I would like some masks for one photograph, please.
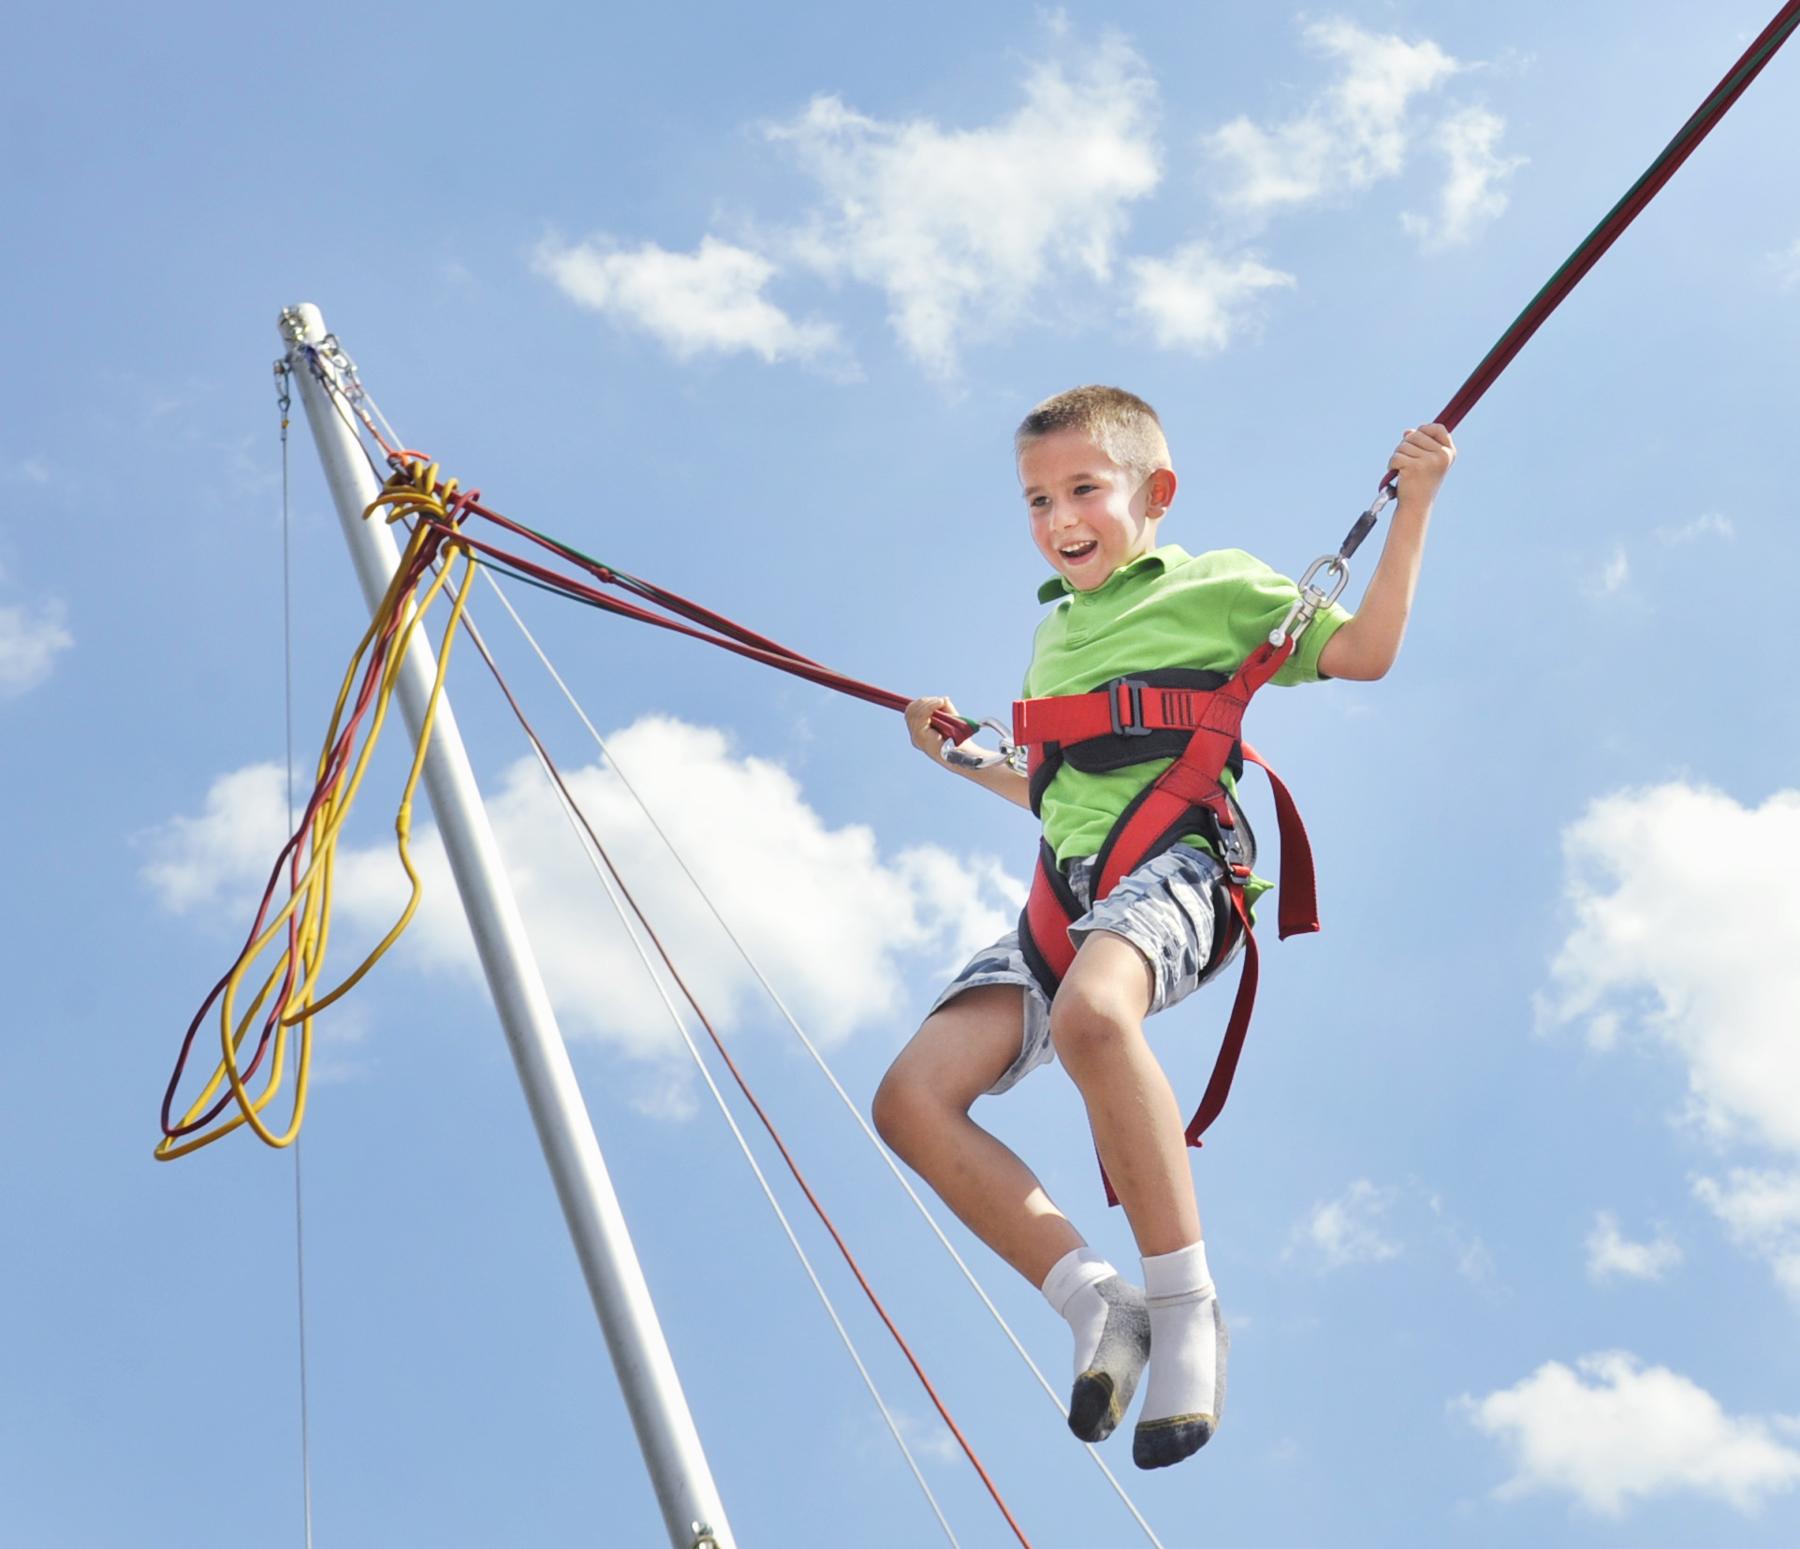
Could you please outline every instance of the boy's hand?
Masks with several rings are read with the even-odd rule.
[[[931,723],[932,717],[941,712],[960,719],[960,715],[949,698],[934,696],[912,700],[906,707],[904,714],[912,743],[939,767],[968,780],[1027,810],[1031,807],[1029,783],[1025,776],[1003,762],[985,767],[959,767],[946,761],[943,755],[944,736]]]
[[[915,699],[908,704],[904,713],[907,726],[913,744],[937,763],[943,763],[941,749],[945,737],[930,724],[933,716],[941,710],[953,716],[959,714],[949,698],[933,696]]]
[[[1398,496],[1400,503],[1410,506],[1431,503],[1455,459],[1456,449],[1449,431],[1442,424],[1434,423],[1426,426],[1407,430],[1387,467],[1399,475]]]

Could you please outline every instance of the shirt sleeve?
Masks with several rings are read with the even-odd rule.
[[[1298,584],[1246,553],[1242,584],[1232,604],[1229,622],[1246,658],[1279,626],[1299,595]],[[1333,603],[1320,609],[1297,641],[1295,649],[1271,681],[1281,687],[1320,681],[1319,658],[1327,642],[1352,616],[1341,604]]]

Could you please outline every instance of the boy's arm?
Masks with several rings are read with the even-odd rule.
[[[941,750],[944,738],[929,725],[934,713],[941,709],[952,715],[958,714],[950,700],[943,697],[928,697],[913,700],[906,708],[905,714],[909,733],[914,744],[939,767],[960,775],[1028,810],[1030,806],[1028,779],[1003,763],[986,769],[972,769],[949,764],[942,757]]]
[[[1417,584],[1425,538],[1435,497],[1457,453],[1452,438],[1440,423],[1407,431],[1388,466],[1399,474],[1397,504],[1385,545],[1358,610],[1324,646],[1318,664],[1322,676],[1368,681],[1383,677],[1397,658]]]

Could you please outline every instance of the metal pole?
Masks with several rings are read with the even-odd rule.
[[[491,991],[664,1517],[671,1543],[679,1549],[734,1549],[730,1530],[520,916],[446,696],[438,708],[424,772],[430,799]],[[362,513],[379,492],[344,402],[314,375],[315,361],[341,393],[349,387],[332,361],[305,350],[328,339],[318,307],[306,304],[282,312],[280,329],[362,587],[372,609],[381,599],[398,564],[397,547],[385,522],[364,520]],[[405,718],[417,738],[436,665],[422,630],[414,635],[398,689]]]

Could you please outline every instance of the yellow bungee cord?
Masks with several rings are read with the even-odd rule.
[[[456,480],[438,483],[438,465],[413,462],[396,472],[363,513],[366,520],[385,507],[387,523],[415,520],[399,566],[346,670],[318,759],[315,794],[284,905],[249,942],[217,991],[221,1060],[197,1098],[154,1150],[158,1160],[173,1160],[206,1146],[245,1124],[265,1143],[278,1149],[294,1142],[304,1118],[311,1066],[313,1017],[352,989],[402,935],[417,909],[423,891],[410,849],[413,804],[477,559],[455,534]],[[354,970],[327,993],[317,992],[330,938],[333,878],[337,844],[369,765],[415,633],[449,582],[458,556],[462,564],[414,754],[394,821],[399,859],[410,884],[409,898],[394,924]],[[253,1094],[239,1060],[245,1038],[279,987],[291,985],[275,1017],[268,1078]],[[286,1127],[278,1132],[261,1116],[284,1084],[290,1028],[299,1028],[292,1112]],[[278,934],[288,938],[240,1017],[234,1013],[247,979]],[[373,650],[380,664],[372,696],[346,719],[356,686],[376,669],[367,660]],[[353,764],[345,774],[357,722],[366,709],[369,722]],[[235,1104],[237,1112],[221,1118],[227,1102]],[[215,1102],[226,1085],[230,1098]]]

